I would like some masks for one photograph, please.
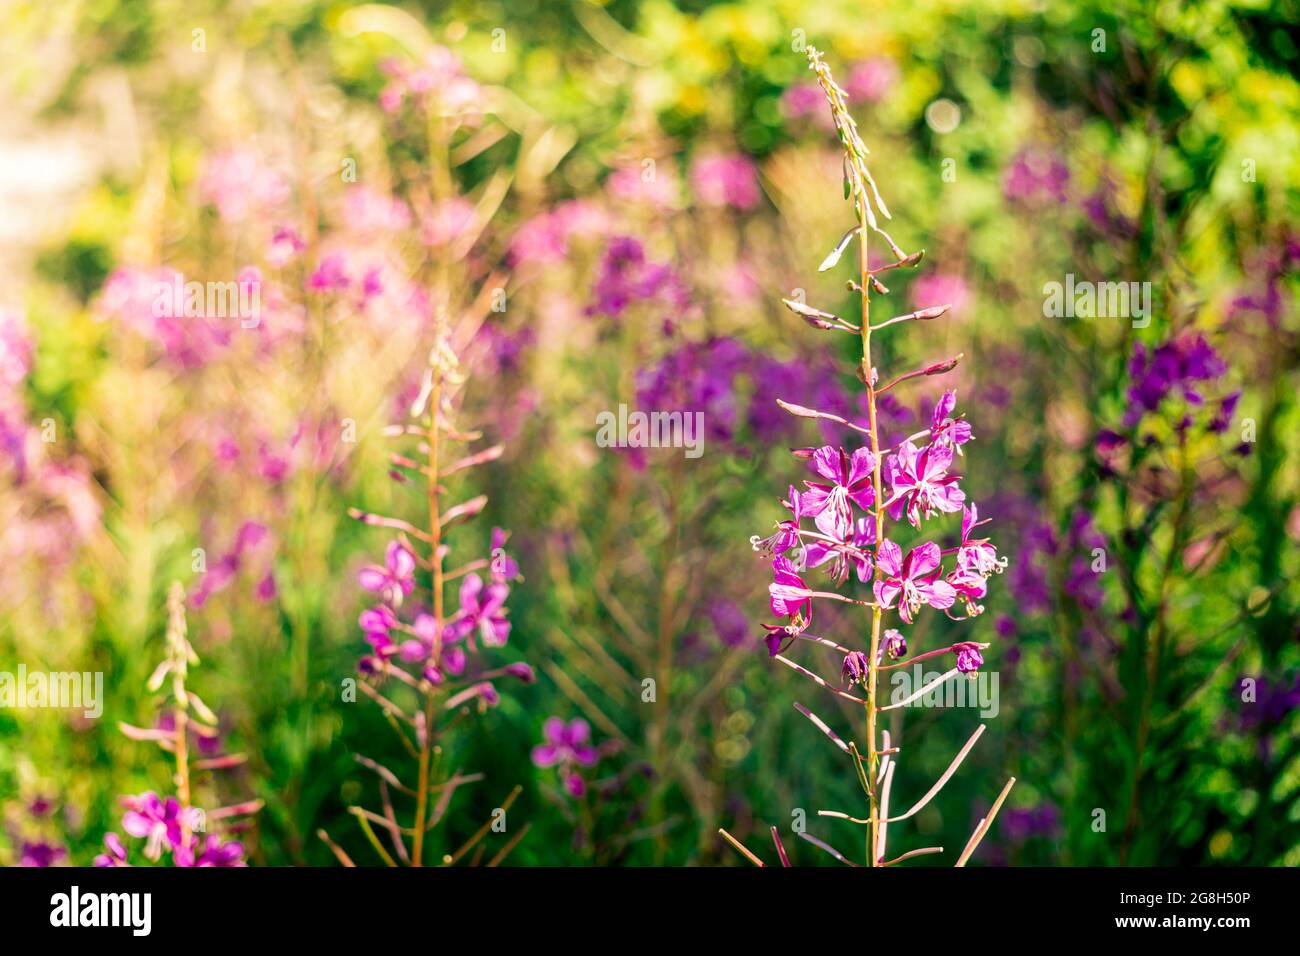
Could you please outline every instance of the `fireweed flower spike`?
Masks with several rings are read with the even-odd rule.
[[[390,457],[399,486],[418,492],[421,516],[412,520],[351,509],[348,514],[367,525],[398,533],[387,545],[383,563],[367,565],[358,572],[359,586],[382,602],[362,612],[358,621],[369,652],[359,659],[357,688],[378,704],[416,766],[402,774],[359,754],[355,760],[376,775],[382,809],[348,808],[378,856],[388,866],[424,867],[430,830],[442,819],[457,789],[479,778],[441,765],[451,730],[474,713],[481,714],[500,703],[499,681],[530,683],[537,679],[529,664],[499,658],[512,632],[506,604],[514,581],[522,579],[519,564],[507,550],[508,533],[499,527],[481,535],[468,531],[449,532],[476,519],[488,504],[486,496],[460,493],[471,470],[501,457],[501,445],[475,449],[480,433],[458,425],[468,378],[455,344],[468,341],[489,316],[491,297],[482,294],[467,301],[458,291],[475,283],[468,259],[474,242],[430,243],[432,338],[418,393],[406,408],[406,420],[384,428],[384,434],[408,446]],[[383,105],[394,111],[407,107],[427,113],[429,178],[418,183],[433,183],[433,205],[446,209],[455,187],[449,157],[453,139],[481,121],[476,84],[465,77],[453,53],[439,46],[420,69],[395,68]],[[491,827],[485,827],[440,861],[450,866],[478,848],[473,860],[483,855]],[[470,206],[457,215],[471,241],[486,227]],[[522,826],[487,861],[493,865],[503,860],[528,830]],[[354,864],[323,830],[318,834],[345,866]],[[498,807],[507,810],[522,788],[518,786]],[[413,209],[430,203],[429,196],[412,196]],[[458,555],[467,540],[475,549],[463,559]],[[488,289],[505,280],[496,274],[488,278]]]
[[[765,624],[769,653],[834,696],[864,705],[866,746],[845,740],[802,704],[795,707],[851,759],[868,804],[866,817],[828,810],[820,813],[864,826],[867,866],[890,866],[923,854],[943,852],[939,847],[914,848],[890,857],[886,850],[889,823],[908,819],[937,795],[978,740],[985,726],[978,728],[928,793],[906,812],[891,817],[888,797],[900,747],[891,747],[888,733],[877,734],[877,715],[906,703],[879,704],[879,672],[952,652],[957,664],[942,680],[977,671],[988,643],[966,641],[922,652],[907,661],[908,642],[898,629],[883,629],[887,614],[895,612],[909,625],[927,607],[962,621],[979,615],[988,577],[1007,566],[989,539],[973,537],[982,520],[949,468],[973,437],[972,426],[956,412],[957,392],[946,390],[933,408],[929,428],[883,450],[877,412],[881,392],[952,371],[962,354],[887,378],[872,364],[872,336],[891,328],[894,335],[917,321],[941,320],[951,306],[939,305],[872,324],[871,293],[888,294],[876,274],[918,266],[924,253],[907,254],[880,225],[891,217],[867,165],[868,151],[847,108],[847,99],[816,49],[808,48],[808,62],[825,97],[842,146],[845,198],[852,201],[857,221],[822,262],[820,272],[834,267],[856,239],[858,275],[847,287],[860,296],[861,317],[851,321],[816,307],[787,301],[786,305],[817,331],[850,332],[861,337],[862,352],[856,375],[866,388],[866,425],[783,399],[777,405],[796,417],[836,422],[864,435],[868,444],[850,453],[833,446],[795,451],[795,458],[808,462],[817,477],[782,503],[792,514],[769,539],[751,538],[754,548],[772,559],[771,614],[789,619],[782,625]],[[838,599],[870,610],[863,649],[848,648],[826,636],[808,634],[814,600]],[[782,654],[802,642],[820,643],[844,654],[839,680],[826,679]],[[888,532],[886,521],[905,522],[918,532],[928,531],[929,522],[961,512],[960,539],[953,527],[942,540],[920,540],[905,553],[894,538],[907,527]],[[956,864],[963,867],[992,823],[993,816],[1015,781],[1013,777],[961,852]],[[809,575],[824,572],[834,587],[854,591],[869,583],[871,600],[816,588]],[[872,235],[882,239],[895,261],[873,268],[867,251]],[[820,839],[801,833],[803,838],[842,862],[854,865],[848,857]],[[724,830],[721,834],[753,864],[765,864]],[[950,613],[959,600],[966,610],[964,618]],[[788,855],[777,841],[779,857],[788,866]],[[861,686],[862,698],[841,690]]]
[[[156,668],[147,684],[151,692],[168,685],[171,708],[153,729],[120,724],[121,731],[131,739],[154,742],[174,757],[176,795],[163,797],[153,791],[120,799],[125,810],[121,827],[128,836],[146,841],[141,853],[147,860],[157,861],[169,853],[173,865],[183,867],[198,866],[245,867],[244,845],[234,840],[224,842],[217,833],[199,834],[206,822],[250,816],[262,808],[261,799],[203,811],[194,801],[197,774],[238,766],[246,759],[241,755],[220,755],[217,715],[187,685],[189,669],[200,661],[189,641],[183,586],[174,582],[168,596],[167,656]],[[116,833],[109,832],[103,840],[107,852],[94,857],[95,867],[131,866],[128,847]],[[247,822],[231,826],[246,829]]]

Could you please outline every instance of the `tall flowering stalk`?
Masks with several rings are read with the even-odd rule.
[[[386,865],[423,866],[427,833],[442,820],[456,789],[481,777],[453,772],[435,783],[444,736],[474,710],[482,712],[500,702],[495,679],[535,680],[532,668],[521,661],[494,667],[484,663],[482,652],[505,645],[512,628],[505,605],[511,581],[520,577],[518,565],[504,550],[507,533],[493,529],[487,555],[448,569],[447,530],[480,514],[488,500],[482,494],[447,507],[445,482],[456,474],[501,456],[500,445],[458,455],[449,454],[452,446],[478,440],[480,433],[461,431],[453,422],[454,400],[465,380],[440,320],[421,390],[410,409],[410,422],[387,427],[388,436],[416,441],[415,455],[392,454],[393,474],[406,484],[406,472],[420,476],[428,514],[424,529],[401,519],[350,509],[350,515],[366,524],[396,531],[381,563],[362,568],[357,578],[362,589],[377,596],[380,602],[362,613],[359,621],[371,650],[359,661],[359,688],[378,704],[417,765],[415,784],[409,787],[392,770],[358,754],[358,761],[377,775],[383,806],[381,814],[354,806],[349,808]],[[392,800],[392,789],[415,800],[411,827],[399,825]],[[456,863],[489,833],[489,822],[461,848],[444,856],[442,863]],[[388,695],[387,684],[405,685],[413,694],[416,705],[404,707]],[[444,596],[453,582],[459,582],[458,607],[450,611]],[[427,605],[414,598],[419,571],[427,582]],[[492,859],[498,863],[523,836],[525,826]],[[319,833],[346,866],[352,862],[323,830]],[[372,824],[388,832],[393,854],[380,841]],[[521,789],[517,786],[500,808],[507,810]]]
[[[428,194],[413,192],[414,205],[428,209],[429,291],[433,343],[405,422],[388,426],[383,433],[410,446],[390,456],[390,474],[399,484],[418,490],[426,513],[420,523],[350,508],[353,519],[394,532],[381,562],[363,568],[357,577],[361,588],[379,600],[359,617],[370,651],[359,661],[359,688],[378,704],[416,764],[415,779],[408,785],[394,771],[358,754],[357,761],[377,775],[383,812],[350,807],[371,845],[387,865],[424,866],[429,832],[443,820],[456,790],[482,777],[442,768],[446,736],[474,711],[481,713],[500,702],[495,682],[503,678],[532,683],[536,675],[527,663],[489,664],[485,654],[506,645],[512,628],[505,605],[512,581],[521,578],[518,564],[505,550],[508,533],[494,528],[483,554],[451,567],[448,531],[477,517],[488,503],[484,494],[447,502],[465,472],[502,456],[501,444],[471,449],[483,436],[456,423],[468,376],[458,354],[480,329],[504,280],[500,273],[489,276],[480,295],[465,304],[455,299],[454,290],[472,286],[474,265],[464,263],[488,218],[457,194],[450,151],[457,134],[482,123],[479,89],[448,49],[435,48],[418,69],[396,63],[387,66],[392,79],[381,105],[395,114],[407,103],[425,130],[428,161]],[[475,861],[483,856],[482,842],[521,791],[517,785],[490,820],[462,846],[441,856],[442,864],[455,864],[479,846]],[[411,825],[399,825],[394,805],[394,792],[413,801]],[[527,833],[527,825],[514,832],[488,862],[498,864]],[[318,833],[346,866],[353,863],[323,830]],[[390,848],[378,837],[375,827],[387,832]],[[455,603],[447,601],[449,587],[457,589]],[[405,688],[405,704],[394,698]]]
[[[129,836],[146,839],[143,854],[148,861],[158,861],[166,851],[176,866],[246,866],[243,843],[207,832],[207,823],[249,816],[262,809],[262,800],[246,801],[205,811],[194,800],[194,774],[237,767],[247,759],[242,754],[220,755],[219,718],[187,684],[189,669],[200,662],[188,638],[184,589],[179,583],[172,583],[168,598],[167,655],[150,677],[147,688],[154,693],[167,686],[170,700],[153,729],[121,724],[120,729],[131,739],[151,741],[173,756],[175,795],[164,798],[153,792],[124,797],[123,829]],[[95,858],[96,867],[131,866],[127,846],[116,833],[108,833],[104,841],[107,852]]]
[[[820,272],[834,267],[855,239],[858,243],[858,278],[848,286],[860,296],[860,319],[856,322],[790,299],[784,304],[816,329],[853,334],[862,341],[858,376],[866,389],[867,426],[832,413],[777,400],[792,415],[843,425],[862,435],[866,445],[850,451],[832,445],[795,450],[795,457],[808,462],[815,476],[801,492],[792,486],[783,504],[791,513],[768,539],[753,538],[755,549],[772,558],[771,611],[788,622],[765,626],[770,655],[838,697],[864,707],[866,748],[845,741],[802,704],[796,707],[852,759],[870,809],[865,819],[836,811],[819,812],[866,827],[867,866],[890,865],[919,855],[943,852],[943,847],[915,848],[890,859],[886,849],[888,824],[908,819],[926,806],[947,782],[984,731],[983,725],[972,735],[931,790],[905,812],[890,817],[890,788],[900,750],[877,725],[881,713],[913,703],[960,674],[974,677],[988,643],[966,641],[907,657],[907,638],[898,628],[885,628],[886,615],[894,611],[909,626],[926,605],[958,621],[982,614],[987,577],[1005,567],[994,546],[976,531],[984,523],[949,469],[973,436],[969,423],[955,413],[956,391],[945,391],[933,411],[930,427],[886,447],[877,420],[878,398],[916,378],[943,375],[957,366],[962,354],[899,374],[882,385],[872,358],[872,338],[887,328],[942,317],[952,306],[943,304],[872,323],[871,295],[889,293],[880,276],[896,269],[916,267],[925,253],[906,254],[879,224],[891,216],[866,163],[868,152],[848,111],[845,91],[837,85],[817,49],[808,49],[809,64],[828,103],[842,145],[845,194],[853,203],[857,221],[820,265]],[[870,612],[868,651],[855,650],[812,632],[815,605],[836,601]],[[882,707],[877,688],[881,672],[952,653],[955,665],[938,679]],[[785,655],[800,640],[818,643],[844,656],[839,680],[823,678]],[[905,552],[895,539],[910,526],[917,533],[934,517],[961,514],[960,532],[947,547],[935,541],[918,541]],[[1015,781],[1010,779],[959,855],[957,865],[963,867],[985,834]],[[868,242],[873,233],[883,238],[895,261],[872,269]],[[871,586],[869,600],[843,593],[851,575]],[[804,580],[808,572],[820,567],[837,590],[820,589]],[[802,831],[800,836],[848,864],[847,856]],[[753,863],[762,861],[723,830],[723,835]],[[774,827],[773,837],[782,862],[788,866],[788,856]],[[862,697],[849,692],[856,684],[862,686]]]

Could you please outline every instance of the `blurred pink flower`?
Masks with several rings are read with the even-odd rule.
[[[268,263],[275,267],[283,267],[300,253],[305,247],[305,243],[297,231],[289,227],[276,227],[267,255]]]
[[[679,203],[680,187],[676,173],[670,168],[662,168],[662,164],[658,164],[651,170],[640,165],[626,166],[610,174],[605,186],[612,197],[626,202],[643,203],[652,207],[662,209],[675,207]]]
[[[792,122],[810,118],[817,128],[824,130],[834,130],[834,120],[819,85],[815,82],[797,82],[786,89],[781,98],[780,105],[782,114],[787,120]]]
[[[430,50],[421,64],[414,65],[396,58],[386,59],[380,68],[391,79],[379,95],[379,104],[385,112],[396,113],[408,96],[422,103],[434,103],[447,113],[477,112],[482,95],[481,89],[476,82],[464,75],[462,63],[456,55],[446,47],[436,46]]]
[[[913,307],[918,309],[947,304],[951,305],[951,313],[955,316],[962,314],[972,302],[972,294],[966,282],[959,275],[944,273],[931,273],[917,278],[912,284],[910,296]]]
[[[441,201],[429,211],[421,225],[421,240],[428,246],[442,246],[454,241],[469,232],[475,226],[476,212],[472,203],[462,197],[457,196]]]
[[[875,102],[882,98],[895,83],[899,75],[899,67],[890,57],[878,56],[860,62],[853,66],[844,84],[844,88],[851,100],[861,102]]]
[[[289,187],[285,178],[251,150],[239,148],[208,157],[199,180],[199,191],[204,200],[215,205],[222,218],[233,223],[243,222],[254,213],[269,209],[285,201],[289,195]]]
[[[540,214],[525,222],[516,232],[511,242],[509,257],[512,264],[547,264],[561,261],[568,255],[569,243],[572,238],[603,234],[609,229],[609,218],[603,209],[586,200],[571,200],[560,204],[552,211]]]
[[[344,203],[344,214],[348,227],[356,232],[366,234],[401,231],[410,225],[411,215],[409,208],[402,200],[364,186],[354,186],[348,190]]]
[[[700,201],[709,206],[729,206],[742,210],[751,210],[760,203],[761,197],[755,164],[751,158],[742,153],[709,155],[697,157],[691,165],[691,187]]]
[[[15,314],[0,311],[0,388],[11,389],[17,388],[26,378],[31,369],[33,348],[24,324],[20,317]]]

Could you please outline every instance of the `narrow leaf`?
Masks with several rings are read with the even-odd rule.
[[[839,261],[852,239],[860,230],[861,226],[855,226],[843,235],[833,250],[827,255],[818,268],[818,272],[823,272],[835,266]]]

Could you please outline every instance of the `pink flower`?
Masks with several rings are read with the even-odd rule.
[[[363,234],[371,234],[401,231],[409,226],[411,219],[410,210],[402,200],[357,184],[349,189],[344,200],[344,216],[350,230]]]
[[[957,669],[963,673],[970,673],[978,669],[983,663],[982,655],[978,646],[971,642],[954,645],[957,656]]]
[[[965,604],[968,616],[973,617],[983,613],[983,606],[974,603],[986,595],[987,587],[984,576],[968,569],[958,568],[949,574],[944,580],[953,588],[956,594]]]
[[[931,425],[931,443],[946,443],[960,454],[960,446],[970,441],[973,437],[970,423],[962,419],[952,419],[951,414],[955,407],[956,397],[955,389],[944,393],[936,404],[932,414]]]
[[[800,494],[790,485],[787,500],[781,503],[792,512],[793,518],[778,523],[776,533],[766,538],[760,538],[756,535],[750,537],[750,543],[755,551],[767,557],[783,554],[801,543],[798,529],[803,514]]]
[[[358,581],[362,588],[370,592],[380,594],[383,601],[392,607],[399,607],[404,597],[412,593],[414,586],[415,557],[400,542],[394,541],[387,548],[384,567],[372,565],[362,568],[358,575]]]
[[[511,627],[504,604],[510,590],[503,582],[494,582],[485,587],[481,578],[476,574],[470,574],[463,581],[460,592],[461,609],[458,617],[447,629],[458,638],[465,636],[477,629],[485,646],[503,646],[507,642]]]
[[[459,58],[446,47],[436,45],[428,53],[422,63],[415,66],[394,58],[385,61],[380,69],[390,77],[390,81],[380,93],[379,102],[382,109],[390,114],[398,111],[407,95],[420,102],[434,101],[441,110],[453,114],[477,111],[481,93],[478,84],[464,75]]]
[[[323,257],[320,263],[310,276],[308,282],[308,288],[314,291],[340,291],[346,289],[351,281],[348,273],[346,256],[341,253],[333,253]]]
[[[825,534],[840,540],[847,536],[854,521],[850,502],[867,511],[875,500],[872,480],[875,458],[866,447],[855,450],[850,458],[843,449],[827,445],[815,451],[810,462],[810,467],[831,484],[805,481],[808,490],[799,495],[803,514],[814,517],[814,523]]]
[[[833,129],[834,121],[820,87],[815,81],[800,81],[787,88],[781,97],[780,104],[782,114],[789,120],[794,120],[811,117],[818,126],[825,129]]]
[[[130,866],[125,848],[119,836],[113,832],[108,832],[104,838],[104,843],[108,852],[96,856],[93,861],[93,866],[98,868],[119,867],[125,867]]]
[[[841,670],[841,677],[847,687],[851,687],[858,683],[865,685],[869,672],[868,655],[860,651],[851,651],[845,656]]]
[[[692,189],[702,203],[712,206],[730,206],[743,211],[754,209],[761,200],[755,165],[749,157],[742,154],[699,156],[692,164],[690,177]]]
[[[216,206],[221,218],[233,223],[241,223],[254,214],[278,205],[287,199],[290,191],[287,180],[250,150],[238,149],[208,157],[199,181],[199,192],[204,199]]]
[[[171,796],[164,801],[155,792],[147,792],[139,796],[124,798],[123,802],[128,808],[123,818],[123,828],[130,836],[147,839],[145,855],[150,860],[158,860],[164,845],[173,850],[182,845],[183,840],[181,815],[183,811],[179,802]]]
[[[887,629],[882,635],[878,653],[878,664],[887,656],[892,660],[896,660],[904,656],[907,652],[907,643],[905,637],[896,629]]]
[[[976,504],[972,501],[963,511],[961,546],[959,550],[957,563],[959,568],[986,577],[993,573],[999,573],[1006,568],[1008,561],[1004,558],[998,559],[996,548],[988,539],[974,539],[969,536],[974,529],[985,522],[979,521]]]
[[[613,198],[627,202],[642,203],[657,209],[670,209],[676,207],[679,200],[680,185],[675,171],[657,166],[653,170],[640,166],[626,166],[612,173],[606,181],[606,188]]]
[[[919,527],[921,517],[929,517],[936,511],[950,513],[959,511],[966,495],[957,485],[960,476],[947,474],[953,458],[952,446],[944,444],[932,444],[919,451],[912,442],[906,441],[888,461],[887,470],[893,492],[886,504],[893,519],[898,521],[904,510],[912,526]]]
[[[947,304],[951,306],[951,314],[958,317],[971,303],[972,296],[968,285],[960,276],[944,273],[931,273],[919,277],[912,283],[910,296],[913,307],[919,309],[943,305]]]
[[[788,559],[783,556],[778,556],[773,560],[774,582],[769,585],[770,605],[773,614],[777,616],[787,616],[793,619],[810,619],[812,592],[797,574],[794,567]]]
[[[590,727],[584,719],[576,718],[567,724],[562,718],[554,716],[547,719],[543,728],[544,742],[532,750],[532,760],[535,765],[542,768],[559,765],[561,778],[570,796],[579,797],[585,792],[585,784],[574,768],[580,766],[592,766],[598,761],[597,751],[589,745]]]
[[[585,200],[573,200],[561,204],[550,212],[537,215],[523,224],[511,240],[509,256],[511,264],[518,265],[530,263],[547,264],[561,261],[567,256],[570,240],[575,237],[596,235],[606,231],[609,226],[608,216],[599,207]]]
[[[852,100],[862,102],[875,102],[881,99],[895,83],[900,71],[895,61],[887,57],[878,56],[859,62],[852,67],[844,85],[844,89]]]
[[[476,214],[474,206],[464,198],[456,196],[442,201],[431,209],[421,227],[421,240],[428,246],[442,246],[454,241],[469,232],[475,226]]]
[[[916,612],[923,605],[927,604],[937,609],[950,608],[956,599],[956,590],[941,577],[941,553],[937,543],[927,542],[911,550],[904,560],[897,544],[885,538],[877,550],[877,564],[886,576],[875,581],[874,590],[877,602],[885,609],[892,608],[897,600],[900,615],[904,621],[911,623]]]
[[[219,837],[212,835],[203,838],[198,855],[189,847],[180,847],[175,850],[173,857],[176,867],[246,867],[243,844],[236,841],[228,841],[223,843]]]
[[[846,539],[833,535],[840,546],[814,539],[810,540],[805,549],[805,567],[812,569],[831,562],[827,572],[832,579],[841,584],[847,579],[851,565],[860,581],[864,583],[871,579],[873,563],[869,552],[876,539],[875,520],[873,516],[859,517],[853,524],[852,534]]]
[[[26,378],[31,369],[32,359],[32,344],[21,321],[17,316],[0,312],[0,387],[9,390],[16,389]]]

